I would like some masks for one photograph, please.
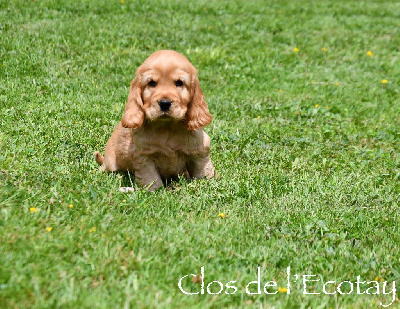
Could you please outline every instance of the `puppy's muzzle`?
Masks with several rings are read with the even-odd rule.
[[[163,99],[158,102],[158,103],[161,110],[161,111],[165,112],[169,111],[170,107],[171,108],[172,103],[173,102],[167,99]]]

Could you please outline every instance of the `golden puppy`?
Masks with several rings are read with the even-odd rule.
[[[201,90],[195,67],[182,55],[177,52],[169,50],[162,50],[152,54],[136,71],[136,75],[131,84],[130,91],[122,118],[107,143],[104,158],[99,152],[95,153],[96,162],[108,171],[133,171],[140,186],[153,190],[163,186],[162,180],[185,174],[193,178],[214,177],[214,168],[210,159],[210,137],[201,129],[211,123],[212,118]]]

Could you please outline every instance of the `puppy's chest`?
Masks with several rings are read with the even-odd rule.
[[[202,145],[195,140],[192,140],[165,136],[162,138],[158,137],[153,139],[147,139],[144,141],[137,141],[135,149],[135,155],[139,157],[141,156],[145,156],[153,162],[162,177],[173,177],[183,173],[187,170],[187,166],[192,156],[195,156],[203,152]]]
[[[148,157],[155,163],[156,168],[162,177],[168,178],[176,176],[182,174],[187,170],[187,166],[189,161],[188,155],[183,154],[179,152],[175,152],[172,156],[170,153],[168,156],[163,153],[156,153]]]
[[[187,156],[194,155],[204,151],[203,138],[204,136],[186,132],[169,132],[158,131],[152,132],[135,136],[134,139],[135,148],[139,155],[158,156],[169,158],[183,158]]]

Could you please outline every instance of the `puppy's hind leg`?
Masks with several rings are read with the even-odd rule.
[[[134,145],[132,137],[132,129],[124,128],[120,121],[109,139],[106,146],[104,157],[98,152],[94,152],[94,156],[97,163],[102,166],[101,170],[105,170],[110,172],[123,171],[133,171],[133,159]]]

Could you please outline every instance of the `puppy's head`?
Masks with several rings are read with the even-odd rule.
[[[163,50],[154,53],[138,68],[135,79],[132,81],[130,91],[122,120],[122,126],[129,128],[139,128],[146,118],[149,122],[175,122],[182,121],[188,130],[196,130],[209,124],[212,119],[202,93],[196,70],[192,64],[182,55],[174,51],[167,50]]]

